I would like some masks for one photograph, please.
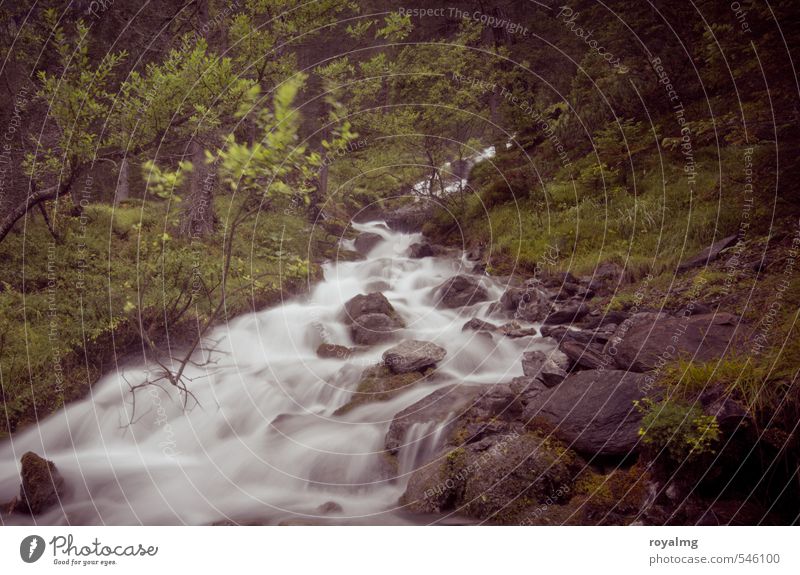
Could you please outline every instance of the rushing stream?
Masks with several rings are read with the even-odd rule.
[[[383,440],[394,415],[439,387],[454,383],[495,384],[522,374],[520,359],[522,352],[543,345],[532,339],[489,338],[461,328],[470,317],[486,317],[490,301],[457,311],[435,308],[433,288],[453,275],[470,271],[466,258],[408,259],[406,251],[421,235],[390,232],[383,223],[356,224],[357,230],[379,232],[386,240],[375,247],[366,260],[325,265],[324,278],[308,297],[255,313],[249,313],[215,329],[208,337],[220,342],[211,364],[190,367],[191,389],[201,405],[184,412],[179,394],[154,387],[138,390],[133,424],[130,385],[147,380],[147,366],[127,366],[104,376],[85,399],[72,404],[0,445],[0,501],[10,500],[19,490],[19,458],[28,450],[54,461],[72,490],[62,503],[34,520],[43,524],[175,524],[317,522],[386,524],[433,521],[404,513],[397,502],[415,465],[437,448],[441,435],[435,426],[412,425],[398,456],[399,474],[386,480]],[[341,320],[342,304],[357,294],[381,290],[407,323],[402,337],[432,341],[448,350],[433,382],[422,382],[389,401],[368,403],[337,417],[332,414],[348,401],[364,368],[377,363],[391,343],[379,345],[349,359],[319,359],[315,351],[322,342],[350,345],[349,332]],[[504,286],[485,278],[492,300],[499,298]],[[340,505],[324,514],[317,509],[328,501]],[[34,522],[18,515],[14,520]]]

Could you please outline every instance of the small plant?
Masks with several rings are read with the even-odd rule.
[[[680,463],[692,460],[704,454],[713,454],[720,433],[716,416],[704,414],[697,406],[670,400],[656,402],[648,397],[634,404],[644,415],[639,432],[644,444],[659,452],[665,452],[673,463]]]

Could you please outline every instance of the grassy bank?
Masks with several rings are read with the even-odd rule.
[[[67,402],[83,396],[102,373],[114,368],[118,361],[169,341],[174,350],[194,338],[220,301],[225,298],[220,319],[265,306],[300,290],[319,269],[308,261],[316,259],[304,214],[279,211],[266,212],[243,227],[232,245],[230,272],[222,288],[224,215],[228,213],[230,198],[219,198],[216,208],[221,220],[216,233],[202,238],[180,238],[177,233],[179,213],[165,202],[129,202],[114,208],[107,205],[89,205],[81,212],[47,214],[53,231],[37,211],[0,245],[2,288],[0,295],[0,349],[0,377],[4,417],[0,435],[5,435],[49,414]]]

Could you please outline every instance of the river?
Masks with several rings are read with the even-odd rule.
[[[0,444],[0,501],[9,500],[19,491],[19,458],[31,450],[55,462],[71,490],[58,506],[35,518],[36,523],[48,525],[77,524],[135,525],[139,524],[288,523],[385,524],[430,523],[438,518],[410,516],[398,504],[411,470],[436,450],[441,439],[436,426],[412,426],[398,456],[398,472],[386,476],[384,437],[395,414],[442,386],[453,384],[495,384],[522,374],[521,353],[544,345],[535,338],[512,339],[462,331],[463,324],[472,317],[488,318],[489,301],[459,310],[436,308],[433,288],[457,273],[468,273],[471,266],[465,257],[407,258],[407,249],[422,235],[391,232],[381,221],[355,225],[356,230],[378,232],[384,238],[363,261],[330,263],[324,266],[324,277],[308,296],[239,317],[214,329],[208,338],[219,342],[209,364],[189,367],[190,387],[200,404],[185,411],[177,390],[151,387],[137,391],[135,414],[128,385],[147,380],[148,365],[128,365],[102,377],[87,396]],[[419,384],[388,401],[365,404],[340,417],[332,414],[349,400],[364,368],[377,363],[391,343],[379,345],[349,359],[320,359],[315,351],[322,342],[350,345],[348,327],[340,320],[344,303],[357,294],[381,290],[407,323],[401,337],[432,341],[448,350],[433,379]],[[483,278],[493,302],[501,296],[505,287],[493,278]],[[34,519],[16,515],[11,520],[32,523]],[[329,502],[326,514],[318,508]]]

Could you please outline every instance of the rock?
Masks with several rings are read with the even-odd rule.
[[[409,248],[409,257],[413,259],[421,259],[427,257],[431,257],[435,255],[433,248],[429,244],[425,243],[413,243]]]
[[[339,408],[334,412],[335,416],[343,415],[358,406],[373,402],[389,400],[398,394],[428,377],[428,372],[413,372],[398,374],[393,373],[389,368],[383,365],[377,365],[364,370],[358,385],[349,402]]]
[[[572,369],[598,369],[613,363],[612,359],[604,357],[603,352],[603,348],[598,345],[590,344],[585,344],[572,340],[565,340],[560,342],[559,349],[562,352],[570,359],[571,363]]]
[[[533,433],[508,432],[487,435],[478,441],[446,450],[439,459],[415,471],[410,478],[406,491],[401,498],[401,503],[414,513],[439,513],[454,510],[479,519],[489,519],[495,523],[514,523],[534,504],[560,504],[569,499],[573,479],[580,467],[577,458],[554,445],[555,441],[545,439]]]
[[[589,307],[583,303],[576,303],[567,305],[556,311],[549,314],[544,320],[544,324],[561,324],[574,322],[579,320],[589,312]]]
[[[543,290],[533,285],[529,285],[524,288],[509,288],[504,293],[499,302],[500,309],[517,318],[533,322],[539,321],[547,315],[552,307],[552,303],[549,295]]]
[[[344,346],[333,344],[321,344],[316,351],[317,356],[324,359],[348,359],[353,353],[352,349]]]
[[[570,284],[577,285],[578,281],[572,273],[568,272],[549,272],[541,275],[541,284],[546,287],[551,288],[559,288],[565,285]]]
[[[477,318],[473,318],[462,326],[462,331],[494,332],[499,328],[493,324]]]
[[[537,331],[534,327],[528,328],[523,328],[518,322],[514,321],[503,325],[499,328],[499,332],[505,336],[511,338],[519,338],[533,336],[537,335]]]
[[[35,515],[40,514],[60,502],[66,493],[66,483],[53,462],[46,460],[32,452],[26,452],[21,459],[21,476],[22,482],[19,495],[11,504],[10,509],[13,512]]]
[[[391,453],[396,453],[404,443],[408,431],[413,425],[435,423],[442,423],[449,427],[472,405],[476,397],[484,391],[482,386],[469,386],[456,384],[445,387],[435,391],[395,415],[385,438],[385,448]]]
[[[703,266],[719,257],[720,253],[724,250],[734,245],[738,242],[738,235],[734,234],[720,240],[709,246],[691,258],[679,265],[678,271],[685,271],[697,267]]]
[[[441,307],[450,308],[457,308],[475,304],[484,301],[488,300],[488,293],[477,278],[471,276],[459,275],[449,279],[435,289],[437,302]]]
[[[596,293],[605,294],[613,292],[622,280],[624,273],[624,269],[616,263],[610,262],[604,262],[595,268],[594,272],[589,279],[588,288]]]
[[[595,329],[610,324],[616,324],[618,325],[630,317],[630,313],[623,311],[609,311],[605,313],[601,313],[599,310],[590,313],[589,315],[585,316],[582,322],[583,327],[590,329]]]
[[[703,408],[705,414],[715,416],[721,432],[726,436],[730,436],[737,431],[741,429],[743,422],[751,419],[751,415],[747,408],[726,393],[724,387],[718,385],[714,385],[709,389],[702,393],[700,397],[700,402]]]
[[[359,345],[372,345],[390,340],[403,325],[395,319],[387,315],[379,313],[369,313],[360,316],[351,326],[351,336],[354,342]]]
[[[433,367],[446,356],[447,350],[431,342],[416,340],[406,340],[384,352],[382,356],[384,364],[388,366],[392,372],[397,374],[423,370],[429,367]]]
[[[317,508],[317,512],[320,514],[325,515],[336,513],[340,513],[344,510],[341,505],[333,501],[329,501],[324,503]]]
[[[344,316],[343,321],[348,325],[352,324],[355,320],[364,315],[369,314],[381,314],[386,315],[394,319],[399,319],[395,310],[389,301],[382,293],[377,292],[364,295],[357,295],[346,302],[344,308]]]
[[[697,362],[705,362],[722,357],[734,342],[738,320],[734,315],[728,313],[706,314],[674,317],[655,313],[643,312],[635,315],[618,327],[613,336],[606,345],[606,354],[613,346],[614,362],[618,368],[640,372],[651,370],[665,362],[674,360],[681,356],[688,357]]]
[[[387,213],[383,216],[389,228],[396,231],[411,233],[422,231],[423,226],[430,220],[431,204],[415,203],[408,205]]]
[[[568,357],[563,353],[558,350],[553,350],[549,354],[539,351],[526,352],[523,356],[522,362],[523,372],[525,376],[541,380],[548,387],[552,387],[563,381],[566,377],[570,362]]]
[[[354,244],[355,250],[359,253],[365,256],[379,243],[383,241],[383,237],[377,233],[369,232],[362,233],[355,239]]]
[[[572,374],[562,381],[558,387],[536,396],[526,407],[524,417],[529,420],[544,420],[552,427],[556,436],[576,451],[590,455],[613,456],[623,456],[638,450],[638,432],[642,415],[634,405],[634,401],[641,400],[645,395],[646,375],[616,370],[590,370]]]

